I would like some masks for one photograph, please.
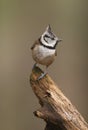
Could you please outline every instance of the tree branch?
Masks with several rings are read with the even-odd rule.
[[[88,130],[88,125],[85,121],[83,117],[81,115],[68,99],[64,95],[54,82],[50,77],[48,74],[42,79],[41,80],[37,80],[37,78],[41,75],[42,71],[42,70],[39,69],[41,68],[35,67],[32,72],[31,76],[30,77],[30,83],[33,90],[38,99],[41,106],[41,108],[40,109],[35,111],[34,114],[38,117],[44,119],[45,122],[46,120],[46,126],[45,130]]]

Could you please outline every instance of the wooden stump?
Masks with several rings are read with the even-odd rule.
[[[30,83],[33,90],[38,99],[41,106],[42,107],[34,112],[35,116],[36,116],[43,119],[46,123],[46,125],[45,130],[88,130],[88,125],[85,121],[83,117],[81,115],[68,99],[64,95],[54,82],[50,77],[48,74],[42,79],[41,80],[37,80],[37,78],[41,75],[42,71],[40,68],[36,67],[32,70],[32,73],[30,77]]]

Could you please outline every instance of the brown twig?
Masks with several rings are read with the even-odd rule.
[[[46,126],[45,130],[88,130],[88,125],[85,121],[83,117],[81,115],[68,99],[64,95],[54,82],[50,77],[48,74],[42,79],[38,81],[37,78],[41,75],[42,71],[37,67],[35,67],[32,72],[31,76],[30,77],[30,83],[33,90],[35,94],[39,100],[39,102],[41,106],[42,107],[34,112],[35,116],[36,116],[45,120],[46,122]]]

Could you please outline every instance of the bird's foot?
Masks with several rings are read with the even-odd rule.
[[[43,78],[47,73],[48,72],[45,72],[43,73],[39,76],[37,80],[39,80]]]

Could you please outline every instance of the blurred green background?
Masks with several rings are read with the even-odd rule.
[[[30,86],[29,81],[29,77],[31,73],[31,69],[34,63],[34,62],[31,56],[31,52],[30,47],[34,42],[43,32],[48,24],[50,24],[52,28],[56,35],[63,39],[63,42],[57,48],[58,55],[55,61],[49,69],[49,73],[54,80],[60,87],[64,93],[71,101],[76,107],[86,120],[88,121],[88,66],[88,1],[86,0],[39,0],[1,0],[0,3],[0,130],[31,130],[39,129],[43,130],[45,126],[44,121],[35,117],[34,117],[33,113],[36,109],[40,107],[38,101],[33,92]]]

